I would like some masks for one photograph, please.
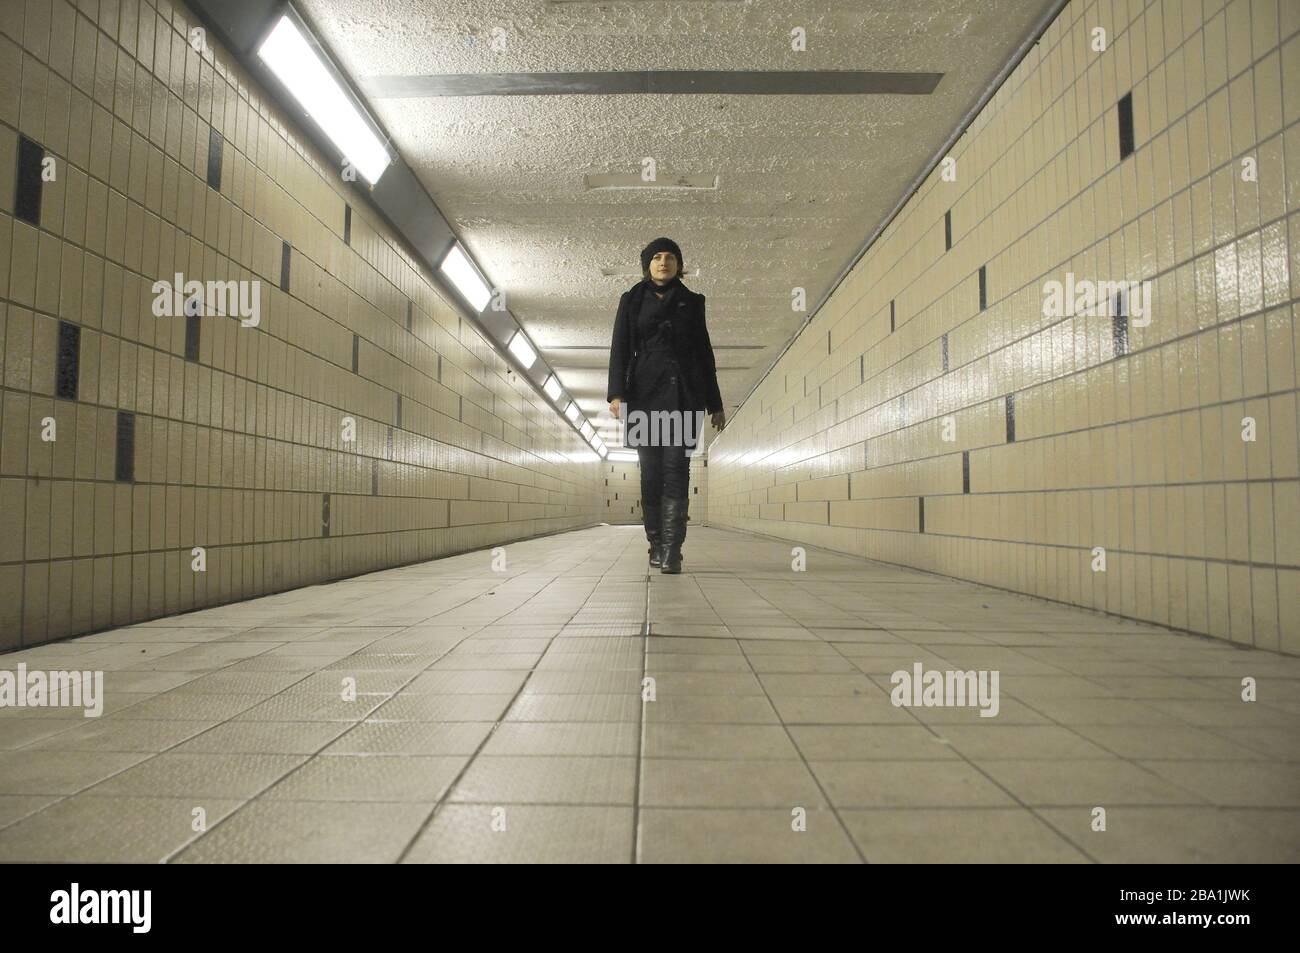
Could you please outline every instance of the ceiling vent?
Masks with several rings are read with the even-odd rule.
[[[631,278],[638,279],[643,277],[642,273],[639,269],[631,268],[607,267],[600,270],[601,275],[605,277]],[[693,270],[688,269],[683,272],[681,278],[688,278],[699,277],[701,271],[697,268]]]
[[[644,181],[638,173],[625,174],[589,174],[584,176],[585,187],[589,190],[616,190],[633,189],[656,190],[718,190],[721,176],[708,174],[665,177],[650,182]]]

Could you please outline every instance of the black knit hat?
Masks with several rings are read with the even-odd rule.
[[[641,262],[643,274],[648,274],[650,263],[653,257],[661,251],[669,251],[676,257],[679,277],[684,270],[684,262],[680,247],[672,240],[665,237],[660,237],[648,244],[641,252]]]

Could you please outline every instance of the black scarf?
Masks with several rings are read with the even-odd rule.
[[[676,290],[682,286],[679,275],[674,275],[674,277],[661,286],[648,278],[642,282],[642,296],[649,294],[649,299],[656,310],[662,310],[675,296]],[[664,293],[661,298],[660,292]]]
[[[648,277],[634,285],[629,302],[628,325],[629,353],[635,355],[639,350],[638,346],[640,338],[637,328],[643,303],[647,294],[656,311],[666,314],[667,304],[675,298],[677,289],[684,287],[678,274],[661,286]],[[662,298],[654,291],[666,292]],[[624,382],[630,385],[630,381]]]

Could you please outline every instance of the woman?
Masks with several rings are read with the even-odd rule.
[[[710,414],[713,427],[720,431],[726,426],[712,347],[705,322],[705,297],[688,289],[680,280],[683,262],[679,245],[667,238],[657,238],[641,251],[643,279],[621,296],[614,325],[607,393],[611,414],[625,422],[625,445],[638,449],[645,531],[650,545],[650,566],[660,568],[662,573],[681,573],[681,546],[686,534],[689,481],[689,451],[698,443],[704,410]]]

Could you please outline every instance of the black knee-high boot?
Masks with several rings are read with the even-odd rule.
[[[686,535],[688,498],[665,497],[662,502],[662,560],[661,573],[677,574],[681,572],[682,553],[681,548]]]
[[[645,534],[649,543],[649,567],[656,568],[661,567],[662,547],[662,523],[661,504],[643,504]]]

